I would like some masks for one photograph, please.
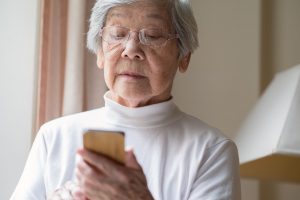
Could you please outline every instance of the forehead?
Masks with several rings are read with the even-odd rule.
[[[163,26],[168,26],[171,24],[170,17],[168,12],[167,7],[157,3],[143,2],[137,2],[131,4],[114,7],[115,8],[110,9],[107,15],[106,19],[106,23],[108,23],[112,21],[116,21],[120,22],[124,21],[128,21],[133,24],[136,23],[140,24],[143,23],[148,23],[148,22]]]

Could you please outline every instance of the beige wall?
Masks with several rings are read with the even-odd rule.
[[[173,92],[175,99],[182,108],[186,111],[201,118],[211,124],[218,127],[229,136],[233,137],[241,121],[249,110],[251,106],[255,101],[259,93],[259,38],[260,34],[259,19],[259,0],[246,1],[232,0],[221,1],[215,0],[194,0],[192,3],[198,24],[199,30],[200,47],[192,56],[190,67],[187,73],[182,75],[178,74],[175,84]]]
[[[1,162],[0,169],[0,199],[7,200],[13,191],[21,174],[30,146],[32,130],[35,96],[36,86],[35,88],[36,72],[36,62],[38,27],[38,14],[39,0],[30,1],[18,0],[1,0],[0,3],[0,91],[0,147],[1,145],[0,158]]]
[[[262,74],[262,87],[264,88],[269,82],[274,74],[279,71],[283,70],[300,63],[300,4],[300,0],[263,0],[262,3],[262,44],[261,42],[262,52],[261,66]]]
[[[230,137],[234,138],[240,124],[254,104],[262,91],[276,72],[292,66],[300,62],[300,0],[253,0],[249,1],[229,0],[224,1],[214,0],[191,0],[197,20],[199,29],[200,48],[193,54],[189,71],[185,74],[177,76],[173,92],[176,101],[182,109],[217,127]],[[243,200],[296,200],[300,195],[300,186],[288,183],[260,182],[256,180],[242,180],[242,194]]]

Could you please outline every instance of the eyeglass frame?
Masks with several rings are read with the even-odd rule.
[[[120,26],[105,26],[101,28],[99,32],[99,35],[102,39],[104,41],[110,45],[118,45],[128,41],[130,37],[132,32],[138,33],[139,43],[145,45],[145,46],[149,46],[157,48],[160,48],[165,46],[169,40],[176,39],[180,39],[179,34],[175,33],[175,34],[166,33],[168,34],[163,34],[163,36],[166,40],[160,45],[155,45],[147,44],[143,42],[142,41],[144,37],[143,36],[143,31],[146,30],[155,30],[155,28],[150,29],[148,28],[144,28],[136,31],[132,30],[129,29],[131,28]],[[108,28],[110,27],[118,27],[123,28],[128,30],[128,32],[126,36],[122,41],[114,43],[111,43],[107,41],[103,38],[103,30],[104,28]],[[158,28],[157,30],[159,30]]]

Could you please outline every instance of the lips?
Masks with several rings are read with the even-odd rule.
[[[119,73],[119,77],[120,76],[131,78],[139,79],[146,78],[146,76],[140,73],[128,71],[124,71],[124,72]]]

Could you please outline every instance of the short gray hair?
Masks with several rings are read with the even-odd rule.
[[[198,31],[197,24],[194,17],[190,4],[188,0],[150,0],[156,3],[160,2],[161,3],[163,2],[169,5],[169,14],[171,18],[172,25],[177,34],[179,34],[179,46],[180,56],[184,56],[190,52],[192,53],[198,46]],[[87,46],[92,52],[97,53],[101,46],[101,42],[99,39],[99,33],[101,29],[105,24],[107,12],[113,7],[131,4],[142,0],[97,0],[92,10],[92,13],[90,19],[90,24],[88,33],[87,38]]]

